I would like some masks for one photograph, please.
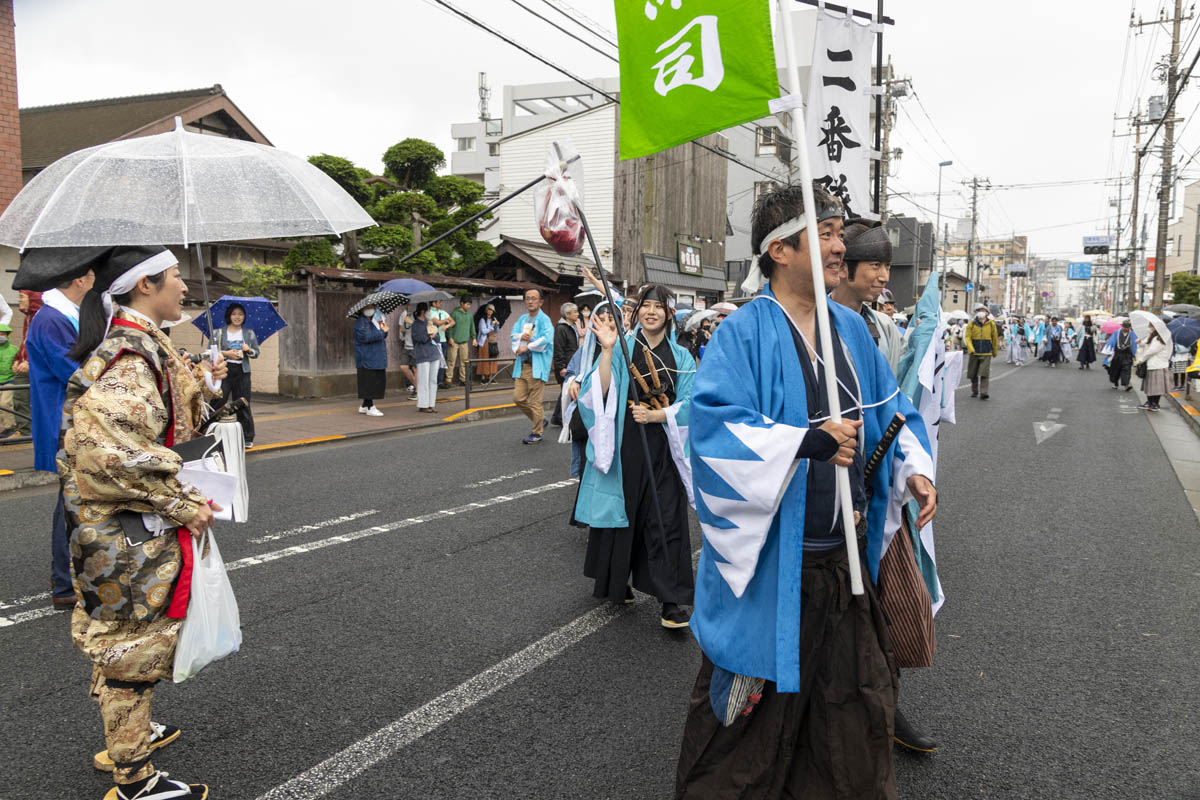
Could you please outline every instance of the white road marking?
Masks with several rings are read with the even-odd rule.
[[[577,477],[560,481],[447,509],[343,534],[253,556],[226,563],[226,571],[232,571],[318,550],[334,545],[346,543],[373,536],[480,509],[486,509],[494,506],[570,486],[578,482]],[[53,608],[48,607],[6,616],[0,616],[0,628],[49,616],[55,613]]]
[[[477,488],[536,473],[542,471],[542,468],[529,468],[513,473],[479,481],[464,485],[463,488],[471,489]]]
[[[370,509],[346,515],[318,523],[310,524],[287,530],[250,539],[252,543],[262,544],[280,539],[329,527],[379,513],[376,509]]]
[[[308,800],[321,797],[335,790],[376,764],[390,757],[483,700],[541,666],[634,607],[605,603],[475,676],[261,796],[258,800]]]
[[[1056,434],[1066,427],[1064,424],[1047,421],[1033,423],[1035,438],[1037,445],[1042,443]]]
[[[49,592],[43,592],[12,600],[13,601],[0,602],[0,610],[26,605],[35,602],[45,600],[49,600],[51,596]]]
[[[1018,371],[1021,367],[1015,367],[1011,369],[990,378],[990,383],[994,383]],[[955,391],[970,387],[969,379],[965,379],[966,383],[961,383],[955,387]]]
[[[325,548],[334,545],[346,543],[474,510],[489,508],[495,505],[532,496],[575,484],[578,479],[573,478],[505,495],[497,496],[481,502],[474,502],[416,517],[408,518],[278,550],[240,559],[226,564],[227,572]]]

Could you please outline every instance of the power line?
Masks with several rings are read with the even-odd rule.
[[[447,9],[476,27],[498,38],[583,86],[619,105],[619,98],[594,85],[490,26],[451,4],[448,0],[426,0]],[[769,173],[742,161],[732,154],[715,147],[704,144],[697,140],[692,140],[692,144],[717,155],[729,161],[772,180],[778,180],[778,175]]]
[[[540,0],[543,4],[560,14],[588,32],[596,38],[613,47],[618,47],[617,43],[610,38],[613,34],[594,20],[589,18],[576,9],[563,2],[564,10],[549,0]],[[608,37],[600,34],[607,33]],[[585,21],[592,24],[585,24]]]
[[[617,58],[570,32],[561,26],[518,0],[509,0],[514,4],[545,23],[565,34],[572,37],[577,41],[600,55],[617,63]]]

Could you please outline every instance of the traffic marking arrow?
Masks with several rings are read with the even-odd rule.
[[[1048,421],[1034,422],[1033,425],[1036,443],[1040,444],[1059,432],[1066,427],[1064,424]]]

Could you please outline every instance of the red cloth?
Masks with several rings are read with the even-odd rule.
[[[190,531],[185,528],[178,528],[177,533],[182,555],[183,564],[176,582],[170,605],[166,617],[173,619],[186,619],[192,579],[193,564],[194,558]]]

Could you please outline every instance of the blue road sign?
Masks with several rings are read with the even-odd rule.
[[[974,283],[968,282],[964,287],[964,291],[969,293],[974,290]]]
[[[1068,262],[1067,280],[1090,280],[1092,276],[1093,262]]]

